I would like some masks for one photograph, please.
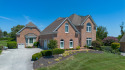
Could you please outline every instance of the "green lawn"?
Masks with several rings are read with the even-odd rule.
[[[104,53],[100,54],[94,53],[79,53],[79,54],[72,56],[69,58],[56,64],[52,66],[41,68],[37,70],[125,70],[125,57],[123,56],[113,54],[109,53]]]
[[[3,40],[1,41],[0,42],[0,46],[7,46],[7,40]]]

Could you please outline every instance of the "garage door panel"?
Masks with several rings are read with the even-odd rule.
[[[25,45],[23,44],[18,44],[18,48],[20,49],[25,48]]]

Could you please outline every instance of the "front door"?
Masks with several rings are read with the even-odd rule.
[[[47,49],[47,40],[44,40],[44,48]]]

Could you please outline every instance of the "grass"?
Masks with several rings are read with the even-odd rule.
[[[0,42],[0,46],[7,46],[7,40],[1,40]]]
[[[67,59],[56,64],[52,66],[41,68],[36,70],[125,70],[125,58],[124,56],[108,53],[104,53],[100,54],[94,53],[79,53],[79,54],[72,56]]]
[[[2,52],[2,50],[0,50],[0,55]]]

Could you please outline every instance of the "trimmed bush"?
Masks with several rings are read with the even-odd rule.
[[[4,49],[3,48],[3,46],[0,46],[0,50]]]
[[[61,49],[55,48],[57,49],[53,49],[53,55],[58,54],[63,54],[65,51],[65,49]]]
[[[90,47],[86,45],[83,47],[88,48]]]
[[[6,40],[10,41],[14,38],[0,38],[0,40]]]
[[[36,49],[37,48],[39,44],[39,42],[34,42],[33,47],[34,45]]]
[[[7,42],[7,46],[9,49],[13,49],[17,48],[17,42]]]
[[[78,46],[77,45],[76,50],[79,50],[80,48],[80,46]]]
[[[34,48],[32,46],[28,46],[25,48]]]
[[[52,56],[52,50],[43,50],[45,51],[41,51],[42,56]]]
[[[2,52],[2,50],[0,50],[0,55]]]
[[[103,39],[103,42],[105,46],[112,46],[110,45],[114,42],[118,42],[118,39],[114,37],[107,37]]]
[[[42,58],[42,54],[40,53],[36,53],[32,55],[32,60],[35,61],[39,59],[41,56]]]
[[[120,43],[112,43],[111,45],[112,49],[116,50],[116,49],[120,48]]]
[[[101,49],[101,45],[99,41],[92,41],[92,45],[94,49]]]

